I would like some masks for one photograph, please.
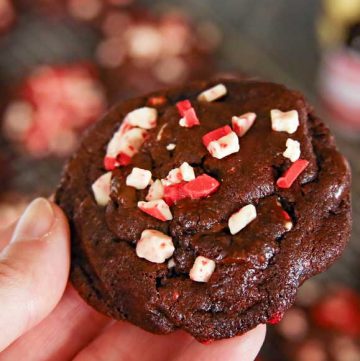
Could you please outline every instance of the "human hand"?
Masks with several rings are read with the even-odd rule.
[[[168,360],[185,361],[189,360],[206,361],[218,360],[227,361],[234,360],[249,361],[255,358],[265,337],[265,326],[262,325],[242,336],[215,342],[209,345],[202,345],[187,334],[181,331],[165,336],[154,335],[125,322],[115,322],[98,313],[86,304],[71,286],[67,285],[70,263],[69,227],[65,217],[59,207],[43,198],[33,201],[16,223],[0,233],[0,352],[0,361],[12,361],[16,360],[39,361],[45,360],[58,361],[72,360],[81,361],[99,361],[126,360],[157,361]]]

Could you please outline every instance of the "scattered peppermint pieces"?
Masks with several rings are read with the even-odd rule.
[[[191,104],[190,100],[186,99],[187,100],[180,101],[176,103],[176,106],[181,116],[184,117],[186,111],[192,108],[192,104]]]
[[[172,240],[172,238],[161,232],[154,230],[149,229],[143,231],[140,239],[137,243],[136,248],[136,253],[138,257],[143,258],[151,262],[156,263],[164,263],[168,258],[172,257],[175,249]]]
[[[127,114],[124,121],[131,125],[135,127],[139,127],[147,130],[156,127],[157,117],[157,111],[155,108],[147,107],[143,107],[134,110]]]
[[[152,174],[150,171],[135,167],[134,167],[129,175],[127,176],[126,181],[126,185],[129,186],[133,187],[137,189],[144,189],[150,184],[151,180]]]
[[[192,167],[186,162],[184,162],[180,167],[180,171],[182,178],[183,181],[187,181],[187,182],[195,179],[195,173],[193,167]]]
[[[218,159],[222,159],[234,153],[238,152],[240,148],[239,141],[238,137],[235,132],[232,131],[232,132],[228,134],[217,140],[210,142],[207,148],[209,152],[213,157]]]
[[[167,266],[168,266],[169,269],[173,268],[174,266],[175,268],[175,264],[176,265],[174,260],[172,257],[168,262]]]
[[[296,110],[292,110],[287,112],[283,112],[277,109],[273,109],[272,111],[271,109],[271,116],[272,128],[274,131],[285,132],[292,134],[296,132],[299,125],[299,116],[297,111]]]
[[[185,110],[184,115],[180,120],[179,123],[179,125],[183,127],[190,128],[192,127],[200,124],[200,122],[197,116],[194,108],[189,108],[191,109]]]
[[[148,201],[158,200],[163,198],[164,192],[164,187],[161,181],[159,180],[155,180],[151,185],[149,189],[148,193],[145,199]]]
[[[192,199],[197,199],[201,198],[206,197],[214,193],[218,188],[220,184],[216,179],[206,174],[204,174],[197,177],[193,180],[183,185],[183,191],[186,195]]]
[[[206,90],[199,94],[198,99],[200,101],[202,101],[211,102],[223,97],[224,96],[227,94],[227,90],[224,84],[218,84]]]
[[[233,116],[232,119],[232,127],[235,133],[240,137],[244,136],[252,126],[254,123],[256,119],[256,114],[254,113],[250,112],[239,116]]]
[[[92,185],[92,189],[94,196],[95,199],[98,205],[103,206],[107,205],[110,200],[110,194],[111,182],[112,172],[107,172],[98,178]]]
[[[209,147],[207,146],[213,141],[219,140],[221,138],[231,133],[233,131],[232,130],[230,126],[226,125],[226,126],[216,129],[206,134],[202,137],[202,141],[205,147]]]
[[[172,143],[171,143],[167,145],[166,148],[168,151],[171,151],[175,149],[176,148],[176,144]]]
[[[148,99],[148,104],[151,106],[161,106],[167,103],[167,98],[163,96],[153,96]]]
[[[172,220],[173,218],[170,210],[168,205],[164,202],[165,201],[161,199],[159,200],[154,200],[147,202],[142,201],[138,202],[138,207],[144,212],[155,218],[160,219],[158,220],[165,221]]]
[[[164,186],[164,193],[163,198],[168,205],[170,206],[179,201],[188,197],[188,194],[185,192],[184,187],[186,183],[182,182],[177,184],[167,185]]]
[[[182,182],[182,175],[180,169],[181,168],[175,168],[171,170],[170,171],[165,179],[162,179],[161,181],[164,186],[169,186],[169,185],[178,183]]]
[[[286,149],[283,153],[283,156],[291,160],[291,162],[293,162],[297,161],[300,157],[301,153],[300,146],[300,142],[297,141],[290,138],[288,138],[286,142]]]
[[[236,234],[242,230],[257,217],[257,214],[255,206],[251,204],[250,204],[243,207],[237,212],[231,215],[229,219],[228,224],[230,231],[232,235]]]
[[[205,257],[201,256],[197,256],[199,257],[196,257],[195,261],[190,271],[189,276],[191,280],[198,282],[208,282],[215,269],[216,265],[214,261]]]
[[[309,164],[309,161],[301,159],[299,159],[292,164],[290,168],[286,171],[284,175],[278,179],[276,185],[280,188],[290,188],[294,182],[298,177],[306,168]]]

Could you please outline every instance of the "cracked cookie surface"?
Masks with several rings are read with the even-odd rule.
[[[69,217],[72,231],[72,282],[86,301],[97,309],[116,319],[125,319],[154,333],[168,333],[180,328],[185,330],[201,341],[231,337],[247,331],[260,323],[272,322],[281,316],[294,300],[297,288],[308,278],[326,269],[341,254],[348,240],[351,226],[350,203],[350,172],[346,161],[338,151],[328,130],[316,116],[300,94],[277,84],[254,81],[224,81],[227,91],[227,96],[213,102],[197,101],[198,94],[219,82],[200,82],[120,103],[86,134],[78,150],[68,162],[55,198]],[[186,161],[194,168],[196,176],[207,174],[219,181],[221,185],[214,194],[202,199],[184,199],[171,206],[173,220],[163,222],[144,213],[137,207],[137,202],[145,199],[147,191],[126,186],[126,178],[134,167],[151,170],[154,178],[163,179],[173,169],[179,166]],[[127,114],[134,109],[146,106],[153,97],[165,99],[156,106],[158,113],[157,126],[149,131],[149,136],[129,165],[115,169],[112,173],[110,201],[105,207],[98,207],[90,187],[98,177],[104,174],[103,161],[107,144]],[[232,116],[249,112],[256,113],[256,122],[240,140],[240,151],[222,159],[213,158],[201,142],[204,134],[231,123]],[[140,258],[135,253],[136,243],[145,229],[154,229],[171,236],[174,244],[173,267],[168,268],[167,262],[156,264]],[[301,143],[301,157],[310,163],[288,190],[276,187],[276,181],[292,163],[282,155],[289,137]],[[294,134],[272,131],[270,113],[272,109],[294,110],[298,112],[300,125]],[[228,218],[246,204],[256,205],[257,218],[235,236],[229,232]],[[216,261],[216,269],[207,283],[197,283],[188,278],[195,258],[200,255]],[[189,98],[200,121],[200,125],[190,128],[180,127],[176,102]],[[291,216],[292,228],[288,228],[284,220],[283,209]]]

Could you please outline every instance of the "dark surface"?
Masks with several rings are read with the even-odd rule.
[[[244,332],[286,310],[293,302],[297,289],[304,280],[326,269],[342,252],[350,234],[349,169],[345,160],[337,151],[332,138],[327,129],[314,115],[300,94],[271,83],[226,81],[229,94],[223,101],[203,104],[196,101],[197,93],[211,85],[207,83],[196,83],[186,88],[172,90],[167,93],[169,103],[159,108],[158,125],[130,166],[113,171],[111,202],[104,210],[95,203],[90,186],[105,171],[102,167],[106,145],[128,111],[146,105],[147,97],[126,101],[117,106],[94,128],[88,132],[79,150],[69,162],[55,198],[70,218],[73,236],[72,258],[72,281],[83,297],[97,309],[115,318],[128,320],[152,332],[167,333],[179,328],[185,329],[200,340],[225,338]],[[198,175],[205,172],[217,178],[221,184],[219,190],[209,198],[201,200],[183,200],[172,206],[173,220],[164,224],[140,212],[135,205],[137,201],[144,198],[144,194],[124,185],[125,178],[133,166],[150,169],[155,177],[164,178],[169,170],[185,161],[192,163]],[[282,155],[289,134],[271,131],[269,113],[274,108],[285,110],[297,109],[300,116],[300,128],[291,137],[301,142],[302,156],[311,162],[290,190],[280,190],[274,185],[278,175],[290,165]],[[256,125],[240,140],[241,151],[222,160],[213,159],[201,144],[201,136],[207,132],[228,123],[232,115],[248,111],[257,112]],[[169,271],[166,264],[153,264],[136,256],[134,246],[145,228],[158,229],[171,235],[175,245],[175,271]],[[250,202],[257,206],[258,218],[236,236],[230,236],[227,227],[227,220],[232,213]],[[196,255],[203,255],[216,259],[217,267],[209,282],[202,284],[191,281],[187,275]],[[177,124],[179,117],[174,104],[182,98],[191,98],[202,125],[191,129],[181,128]],[[292,217],[295,227],[287,233],[276,202],[277,197]],[[160,142],[155,141],[157,132],[165,121],[169,123]],[[164,148],[169,143],[176,143],[177,147],[172,154]],[[181,295],[175,300],[174,294]]]

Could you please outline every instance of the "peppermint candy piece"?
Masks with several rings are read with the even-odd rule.
[[[170,171],[167,176],[166,179],[161,180],[162,184],[168,186],[172,184],[176,184],[181,182],[184,181],[190,181],[194,179],[195,179],[195,174],[193,168],[186,162],[184,162],[179,168],[175,168]]]
[[[284,210],[282,210],[282,214],[285,220],[284,226],[287,231],[290,231],[291,230],[293,226],[292,219],[288,213]]]
[[[138,202],[138,206],[142,211],[159,220],[164,221],[172,220],[173,219],[169,206],[164,202],[165,201],[161,199],[159,200],[155,200],[147,202],[142,201]]]
[[[236,234],[242,230],[257,217],[257,214],[255,206],[251,204],[250,204],[243,207],[237,212],[232,215],[231,216],[228,221],[228,225],[230,230],[230,232],[232,235]]]
[[[239,141],[238,137],[235,132],[232,131],[232,132],[225,136],[217,140],[210,142],[207,148],[209,152],[213,157],[218,159],[222,159],[234,153],[238,152],[240,148]]]
[[[129,186],[133,187],[140,190],[145,188],[150,184],[151,180],[152,174],[150,171],[135,167],[134,167],[129,175],[127,176],[126,181],[126,185]]]
[[[218,84],[206,90],[199,94],[198,99],[199,101],[203,101],[210,102],[214,101],[226,95],[227,94],[227,90],[224,84]]]
[[[309,161],[301,159],[300,159],[296,161],[295,161],[282,177],[279,178],[276,183],[279,188],[283,188],[285,189],[290,188],[295,181],[298,177],[306,168],[309,164]]]
[[[299,125],[299,116],[297,111],[296,110],[286,111],[288,112],[283,112],[277,109],[273,109],[272,111],[271,109],[271,116],[272,128],[274,131],[285,132],[292,134],[296,132]]]
[[[176,144],[172,143],[171,143],[167,145],[166,148],[168,151],[171,151],[175,149],[176,148]]]
[[[286,149],[283,153],[283,156],[291,160],[291,162],[293,162],[297,161],[300,157],[301,153],[300,146],[300,142],[297,141],[290,138],[288,138],[286,142]]]
[[[240,137],[244,136],[253,125],[256,119],[256,114],[251,112],[244,114],[240,116],[233,116],[232,119],[232,127],[235,133]]]
[[[186,111],[192,108],[192,104],[191,104],[190,100],[186,99],[185,100],[177,102],[176,105],[177,108],[181,116],[184,117]]]
[[[113,172],[107,172],[98,178],[92,185],[92,189],[94,196],[95,199],[98,205],[102,206],[106,206],[110,200],[111,181],[112,173]]]
[[[186,162],[185,162],[179,167],[183,182],[184,181],[190,181],[195,179],[195,173],[193,167],[191,166]]]
[[[184,190],[185,182],[169,185],[164,186],[164,193],[163,198],[168,205],[170,206],[179,201],[188,197],[188,193]]]
[[[148,201],[158,200],[163,198],[164,192],[164,187],[161,181],[159,180],[155,180],[155,181],[150,187],[147,195],[145,199]]]
[[[226,126],[216,129],[206,134],[202,137],[202,141],[205,147],[209,147],[207,146],[213,141],[219,140],[221,138],[231,133],[233,131],[232,130],[230,126],[226,125]]]
[[[192,127],[200,124],[200,122],[197,116],[194,108],[190,108],[190,109],[184,111],[184,116],[180,119],[179,124],[179,125],[183,127],[190,128]]]
[[[139,108],[132,111],[127,114],[124,121],[134,127],[139,127],[143,129],[147,129],[148,130],[153,128],[156,127],[157,119],[158,113],[157,115],[157,111],[155,108],[147,107],[141,107],[143,108]]]
[[[142,232],[141,237],[136,246],[136,253],[138,257],[143,258],[151,262],[160,264],[165,262],[168,258],[172,257],[175,250],[172,240],[172,238],[163,233],[156,230],[147,229]]]
[[[198,199],[206,197],[214,193],[218,188],[221,184],[215,179],[206,174],[204,174],[197,177],[193,180],[183,185],[182,192],[192,199]]]
[[[205,257],[201,256],[198,256],[195,260],[195,261],[190,271],[189,276],[191,280],[198,282],[208,282],[216,267],[216,265],[214,261]]]

